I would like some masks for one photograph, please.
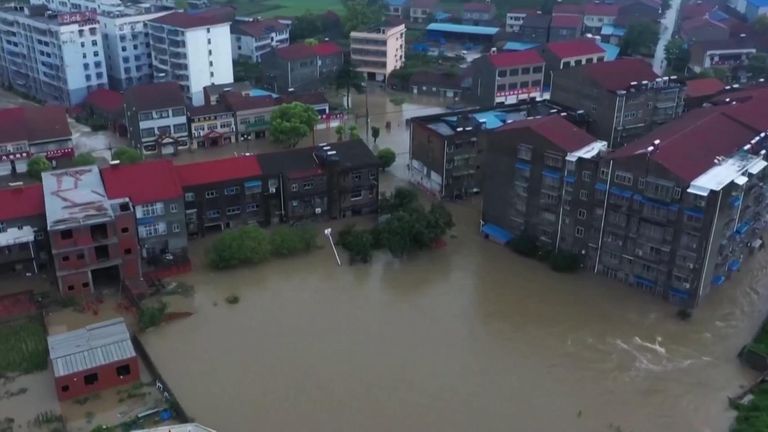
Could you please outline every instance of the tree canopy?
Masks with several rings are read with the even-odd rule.
[[[297,102],[282,105],[273,111],[270,117],[270,126],[269,133],[272,140],[289,148],[294,148],[305,137],[312,133],[319,119],[317,112],[311,106]]]
[[[35,179],[40,180],[43,172],[51,170],[52,166],[50,162],[43,157],[38,155],[33,157],[28,161],[27,166],[27,174],[31,177]]]
[[[756,80],[768,77],[768,56],[765,54],[757,53],[750,56],[746,68],[748,73],[751,80]]]
[[[96,162],[96,158],[90,153],[80,153],[74,157],[72,162],[74,166],[81,166],[94,165]]]
[[[628,27],[621,44],[621,54],[626,56],[641,55],[647,55],[652,54],[659,39],[659,30],[658,25],[652,22],[641,22],[633,24]]]
[[[138,150],[128,147],[119,147],[114,149],[112,153],[112,161],[118,161],[122,164],[131,164],[139,162],[142,160],[142,156]]]
[[[679,38],[674,38],[669,40],[664,50],[667,66],[670,72],[678,74],[684,74],[690,61],[690,52],[684,41]]]
[[[379,0],[341,0],[344,11],[343,22],[346,33],[358,30],[364,29],[381,24],[384,17],[384,4]]]
[[[345,59],[335,78],[335,85],[337,90],[345,92],[346,108],[350,109],[350,95],[352,89],[359,94],[365,90],[365,76],[354,68],[349,60],[350,59]]]
[[[396,153],[390,148],[381,148],[377,153],[377,157],[381,165],[382,169],[386,169],[393,165],[396,160]]]

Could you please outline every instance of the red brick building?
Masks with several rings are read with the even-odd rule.
[[[122,317],[90,325],[80,329],[48,337],[50,358],[54,373],[57,396],[60,401],[71,399],[138,381],[140,376],[138,358],[131,341],[129,332]]]

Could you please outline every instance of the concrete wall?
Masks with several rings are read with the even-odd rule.
[[[87,369],[76,373],[55,378],[55,383],[57,396],[60,401],[69,400],[115,387],[136,382],[139,380],[140,376],[138,357],[134,357],[116,362],[110,363],[94,368]],[[85,385],[85,376],[94,373],[98,374],[98,380],[95,384],[89,385]],[[119,376],[116,369],[124,365],[128,365],[130,369],[130,373],[124,376]]]

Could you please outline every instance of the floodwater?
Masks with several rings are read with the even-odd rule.
[[[458,226],[445,248],[395,260],[382,252],[369,265],[337,266],[328,246],[311,254],[224,273],[209,272],[199,261],[205,243],[193,242],[196,271],[181,279],[195,285],[197,314],[152,330],[141,337],[152,358],[189,414],[197,421],[222,431],[251,430],[294,431],[539,431],[725,431],[733,416],[725,398],[755,377],[735,359],[740,346],[751,337],[765,313],[767,255],[757,256],[721,290],[714,292],[688,323],[676,319],[674,307],[632,288],[586,274],[563,276],[481,238],[477,232],[479,213],[475,205],[450,205]],[[238,305],[228,305],[222,300],[232,293],[241,297]]]
[[[667,44],[672,37],[677,23],[678,14],[682,4],[682,0],[670,0],[670,7],[661,19],[660,24],[659,40],[658,40],[653,59],[653,68],[656,73],[663,74],[666,68],[665,49]]]

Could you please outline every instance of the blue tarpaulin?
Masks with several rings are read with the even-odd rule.
[[[502,49],[506,51],[522,51],[530,49],[539,45],[535,43],[530,43],[510,41],[505,44]]]
[[[732,196],[729,201],[732,207],[735,208],[739,207],[739,204],[740,206],[742,200],[741,199],[739,196]]]
[[[443,32],[465,34],[492,36],[499,32],[499,27],[489,27],[465,25],[442,23],[431,23],[426,28],[427,31],[434,32]]]
[[[607,190],[607,186],[605,183],[601,183],[599,182],[595,184],[595,187],[596,189],[604,191]]]
[[[513,236],[509,232],[498,226],[490,223],[486,223],[481,227],[481,232],[490,239],[501,244],[505,244],[512,240]]]
[[[634,198],[639,200],[645,204],[668,209],[676,211],[680,207],[676,204],[662,202],[640,195],[635,195]]]
[[[727,267],[729,271],[737,271],[740,267],[742,262],[738,259],[733,259],[728,263]]]
[[[564,180],[565,180],[566,183],[574,183],[576,179],[575,176],[565,176]]]
[[[752,223],[749,221],[745,221],[737,226],[734,232],[739,235],[743,235],[750,227]]]
[[[654,287],[656,286],[656,282],[650,279],[641,276],[635,275],[634,276],[634,280],[637,284],[642,285],[648,287]]]
[[[686,299],[690,297],[690,293],[688,291],[676,288],[670,288],[669,291],[669,295],[675,297],[679,298]]]
[[[725,279],[725,277],[721,275],[714,275],[712,279],[712,284],[716,286],[722,285],[724,283]]]
[[[610,192],[627,198],[631,197],[633,195],[633,191],[623,189],[615,186],[614,186],[610,188]]]
[[[562,174],[560,171],[552,169],[544,169],[542,173],[545,176],[553,178],[560,178]]]
[[[531,169],[531,165],[528,163],[520,161],[517,161],[515,165],[517,169],[529,170]]]

